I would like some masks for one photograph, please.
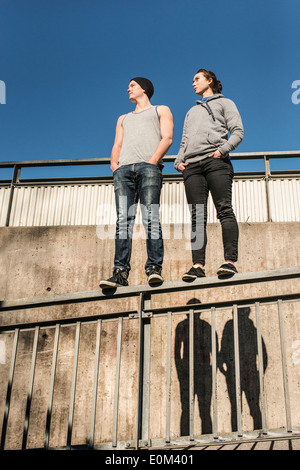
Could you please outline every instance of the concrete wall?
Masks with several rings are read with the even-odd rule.
[[[36,297],[97,289],[100,279],[111,275],[114,253],[114,240],[100,238],[95,226],[70,227],[0,228],[0,300]],[[260,224],[240,224],[240,255],[237,267],[240,272],[252,272],[300,265],[300,232],[298,223],[264,223]],[[137,380],[138,322],[133,319],[122,319],[122,336],[118,433],[118,441],[135,440]],[[267,420],[270,430],[285,427],[285,418],[277,309],[276,305],[262,306],[262,335],[266,350],[265,386],[267,399]],[[187,434],[188,399],[187,316],[184,309],[172,317],[171,410],[171,439]],[[102,322],[95,443],[111,442],[117,350],[116,343],[119,321],[111,319]],[[149,433],[151,439],[163,438],[166,431],[166,406],[167,314],[151,318],[150,424]],[[96,323],[82,324],[81,330],[72,444],[86,444],[89,438],[92,389],[96,338]],[[195,413],[195,435],[210,433],[211,416],[211,354],[210,345],[211,319],[209,311],[195,316],[195,379],[196,404]],[[159,294],[152,297],[152,307],[185,306],[193,297],[202,303],[294,293],[299,293],[299,279],[224,288],[205,289],[175,294]],[[68,425],[69,403],[74,351],[75,327],[63,326],[61,330],[55,385],[50,441],[52,447],[65,445]],[[40,331],[27,447],[43,447],[55,329],[48,328]],[[6,437],[6,448],[21,448],[22,438],[34,334],[32,330],[20,332],[10,412]],[[90,315],[138,309],[138,298],[130,298],[124,308],[124,300],[120,299],[0,313],[0,325]],[[243,426],[246,432],[256,428],[259,411],[256,392],[257,364],[247,362],[251,354],[247,348],[256,347],[254,334],[256,330],[255,310],[240,312],[240,344],[246,345],[240,352],[242,363],[246,364],[243,399]],[[234,386],[226,370],[230,368],[232,337],[232,308],[217,311],[218,344],[225,367],[217,373],[219,432],[228,434],[232,429],[230,393]],[[291,302],[284,305],[287,357],[293,426],[300,427],[300,338],[299,303]],[[174,240],[173,226],[169,238],[165,242],[165,258],[163,274],[166,281],[178,280],[191,265],[191,256],[187,238]],[[0,420],[3,415],[14,332],[0,333]],[[209,228],[207,275],[212,277],[223,260],[220,225],[212,224]],[[145,284],[144,263],[146,259],[145,240],[137,237],[134,243],[130,284]]]
[[[110,238],[100,239],[97,234],[97,228],[92,226],[66,227],[0,228],[0,299],[19,299],[99,289],[99,280],[111,276],[114,254],[114,241]],[[289,267],[300,266],[299,241],[300,237],[299,223],[263,223],[261,224],[240,224],[239,262],[237,264],[238,271],[243,273]],[[191,255],[187,231],[181,227],[176,233],[177,238],[182,232],[183,238],[174,240],[173,227],[167,235],[169,238],[165,240],[165,256],[163,274],[166,281],[180,280],[183,273],[191,267]],[[288,293],[293,287],[294,283],[289,281],[255,286],[248,286],[202,291],[199,300],[203,303],[226,299],[230,300],[253,296],[271,295],[276,292],[279,283],[282,293]],[[209,224],[206,271],[208,277],[215,275],[217,269],[223,261],[223,254],[220,224]],[[137,233],[133,244],[132,267],[129,279],[130,285],[146,284],[147,280],[144,271],[146,256],[145,242],[142,238],[143,232],[139,237]],[[191,293],[175,294],[153,296],[152,306],[158,307],[165,304],[176,305],[184,305],[189,299]],[[93,311],[93,304],[68,307],[59,307],[59,315],[75,315],[79,310],[81,315]],[[123,311],[123,300],[101,303],[104,312]],[[137,309],[138,299],[129,299],[128,309]],[[33,321],[36,315],[33,310],[30,315]],[[17,314],[24,320],[28,312],[23,315]],[[5,315],[2,314],[1,322],[5,321]],[[10,321],[14,316],[10,313]]]

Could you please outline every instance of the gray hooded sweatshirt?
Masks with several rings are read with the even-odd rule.
[[[178,155],[174,163],[176,169],[181,162],[192,163],[202,160],[218,149],[222,155],[226,156],[240,144],[244,135],[242,120],[236,106],[232,100],[226,98],[221,94],[214,94],[203,103],[200,101],[188,111],[185,119],[182,138]],[[227,136],[230,132],[230,137]]]

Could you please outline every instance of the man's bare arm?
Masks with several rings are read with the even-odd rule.
[[[148,163],[154,164],[158,164],[163,157],[167,152],[171,146],[173,141],[174,122],[172,114],[170,110],[167,106],[158,106],[158,113],[160,120],[161,140],[156,150],[152,156]]]
[[[120,116],[117,122],[115,136],[114,144],[111,153],[111,169],[113,173],[119,166],[119,158],[122,145],[123,137],[123,130],[122,123],[125,115],[121,115],[123,116]]]

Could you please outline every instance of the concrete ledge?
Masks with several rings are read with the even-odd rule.
[[[293,267],[274,270],[254,272],[254,273],[236,274],[232,276],[224,278],[213,277],[205,278],[201,278],[189,283],[182,281],[165,282],[159,286],[153,287],[146,285],[141,285],[117,288],[104,291],[100,289],[98,290],[62,294],[60,295],[51,295],[40,298],[28,298],[12,300],[4,300],[0,302],[0,311],[4,311],[40,307],[54,305],[95,301],[106,299],[120,298],[136,296],[142,294],[146,295],[168,293],[187,290],[191,290],[203,288],[204,289],[253,283],[266,282],[291,279],[300,277],[300,267]]]

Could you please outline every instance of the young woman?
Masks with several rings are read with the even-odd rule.
[[[234,102],[221,95],[222,85],[213,72],[200,68],[193,79],[193,87],[196,94],[202,97],[188,112],[185,119],[180,149],[174,165],[177,170],[183,173],[186,196],[191,212],[192,233],[191,234],[193,267],[181,278],[186,281],[205,276],[205,256],[207,241],[206,225],[207,221],[207,199],[210,191],[217,213],[217,217],[221,221],[225,263],[217,271],[218,275],[236,274],[237,270],[234,264],[238,258],[238,226],[232,206],[232,191],[233,169],[228,153],[232,151],[241,143],[244,134],[242,120]]]

